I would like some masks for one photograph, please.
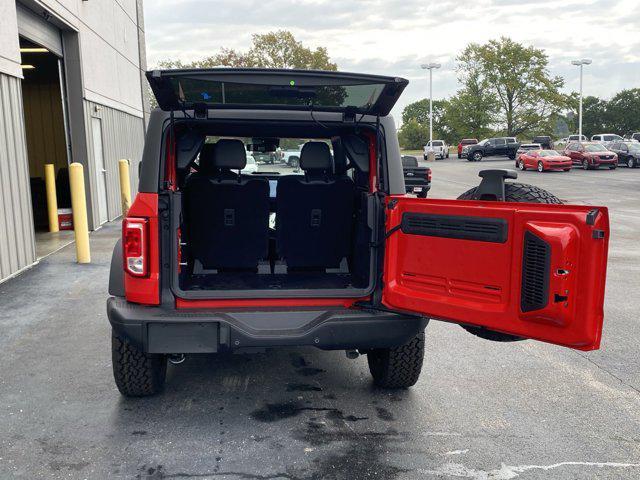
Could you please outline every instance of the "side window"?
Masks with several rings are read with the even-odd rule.
[[[506,145],[506,143],[505,139],[496,139],[495,141],[495,145],[497,146],[501,146]]]

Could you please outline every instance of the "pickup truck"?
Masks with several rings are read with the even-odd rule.
[[[428,192],[431,186],[432,170],[428,167],[419,167],[417,158],[413,156],[409,156],[403,155],[401,158],[405,183],[405,189],[407,193],[415,193],[418,198],[426,198]]]
[[[449,158],[449,146],[442,140],[435,140],[432,142],[428,142],[423,148],[424,156],[424,160],[427,160],[429,151],[433,148],[434,156],[441,159]]]
[[[462,156],[467,158],[468,161],[481,161],[484,156],[506,156],[513,160],[516,158],[517,149],[521,146],[514,137],[497,137],[483,140],[475,145],[469,145],[463,148],[462,152]]]

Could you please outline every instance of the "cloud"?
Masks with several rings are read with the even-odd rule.
[[[550,71],[565,78],[565,90],[577,90],[577,69],[571,65],[571,59],[589,57],[594,63],[585,69],[585,93],[608,98],[621,89],[640,87],[640,38],[637,20],[640,15],[640,2],[633,0],[367,0],[337,2],[333,0],[153,0],[144,3],[148,62],[151,67],[164,59],[194,60],[216,53],[221,47],[247,49],[251,42],[251,35],[279,29],[291,30],[299,40],[310,47],[325,46],[341,70],[402,76],[411,81],[393,114],[398,116],[405,104],[427,96],[429,83],[419,65],[427,60],[442,62],[442,68],[434,73],[434,98],[450,96],[459,88],[455,72],[455,58],[469,42],[483,42],[506,35],[519,42],[544,49],[549,56]]]

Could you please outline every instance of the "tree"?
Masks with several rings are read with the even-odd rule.
[[[178,60],[170,60],[159,62],[160,68],[209,68],[217,66],[256,68],[314,69],[319,70],[328,70],[333,71],[337,70],[337,64],[331,61],[325,47],[318,47],[314,50],[297,41],[291,32],[283,30],[262,34],[253,34],[252,39],[252,45],[248,51],[243,52],[223,47],[217,54],[196,61],[185,63]]]
[[[456,144],[461,138],[476,138],[480,139],[493,135],[492,125],[495,123],[496,112],[497,108],[495,99],[492,95],[482,92],[478,85],[472,82],[464,88],[458,91],[448,102],[448,107],[445,112],[445,117],[451,144]]]
[[[595,96],[587,96],[583,98],[583,119],[582,126],[583,134],[588,137],[607,130],[607,119],[608,115],[607,110],[607,102]],[[579,121],[578,113],[579,107],[579,97],[577,93],[573,92],[567,96],[568,112],[566,116],[571,134],[577,134],[579,127],[578,125]]]
[[[418,122],[414,119],[410,119],[408,122],[404,123],[398,132],[398,138],[400,146],[404,149],[410,149],[414,150],[418,149],[422,149],[427,142],[429,137],[429,127]]]
[[[284,30],[280,30],[263,34],[252,34],[252,45],[248,51],[244,52],[222,47],[218,53],[200,60],[195,60],[191,62],[183,62],[179,60],[166,60],[158,62],[158,67],[164,69],[209,68],[222,66],[226,67],[247,68],[273,68],[322,70],[337,71],[337,64],[331,61],[325,47],[318,47],[314,50],[297,41],[291,32]],[[152,93],[150,95],[152,109],[158,105]]]
[[[406,106],[402,113],[402,119],[403,125],[408,123],[413,120],[422,126],[426,128],[427,136],[426,134],[425,143],[429,140],[429,99],[427,98],[412,103]],[[433,131],[434,139],[442,139],[446,129],[445,112],[447,110],[448,100],[433,100]]]
[[[620,91],[610,100],[606,104],[606,108],[605,121],[606,131],[618,133],[622,135],[640,131],[640,115],[637,113],[640,112],[640,88],[634,88]],[[595,133],[603,133],[602,131]]]
[[[565,99],[560,91],[565,82],[559,77],[551,77],[547,68],[549,59],[543,50],[524,46],[506,37],[502,37],[498,40],[492,40],[483,45],[473,43],[468,45],[457,59],[460,80],[467,87],[476,83],[481,93],[495,97],[497,104],[496,126],[510,136],[528,133],[540,133],[550,129],[549,120],[553,114],[560,112],[565,105]]]

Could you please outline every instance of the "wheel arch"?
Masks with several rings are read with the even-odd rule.
[[[110,267],[109,282],[108,291],[110,295],[115,296],[124,297],[125,295],[123,262],[122,243],[122,239],[119,239],[116,243],[113,250]]]

